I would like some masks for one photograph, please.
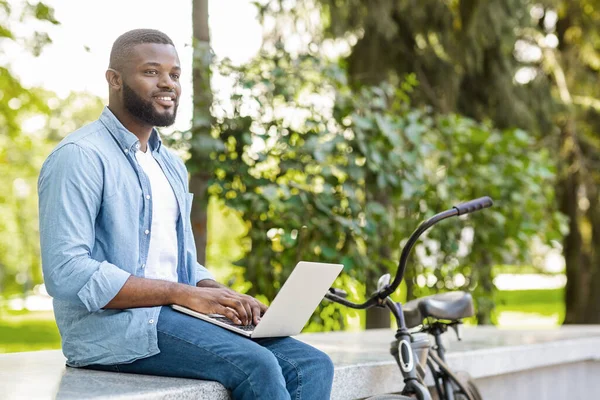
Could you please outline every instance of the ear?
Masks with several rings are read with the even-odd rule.
[[[108,68],[105,74],[105,76],[111,90],[120,90],[122,86],[122,78],[120,72],[117,71],[111,68]]]

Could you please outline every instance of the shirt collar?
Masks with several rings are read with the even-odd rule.
[[[119,144],[122,150],[126,152],[133,151],[137,151],[139,147],[139,140],[136,135],[125,128],[108,107],[105,107],[99,119],[106,127]],[[158,132],[154,127],[149,139],[149,143],[152,149],[155,149],[156,153],[160,151],[162,145],[162,141]]]

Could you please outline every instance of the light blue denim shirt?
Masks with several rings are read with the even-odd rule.
[[[130,362],[159,353],[156,328],[160,307],[138,308],[119,310],[103,308],[120,290],[131,274],[143,278],[149,249],[153,196],[148,178],[136,161],[135,154],[139,147],[139,140],[119,122],[109,109],[105,108],[99,119],[67,136],[52,152],[43,165],[38,182],[41,249],[44,278],[48,292],[53,298],[55,316],[62,340],[62,348],[69,365],[110,364]],[[188,175],[183,161],[163,147],[158,132],[154,129],[149,140],[154,156],[164,172],[173,189],[180,211],[177,227],[178,249],[178,278],[180,283],[194,285],[201,280],[214,278],[205,268],[197,263],[195,246],[190,221],[190,214],[193,195],[188,192]]]

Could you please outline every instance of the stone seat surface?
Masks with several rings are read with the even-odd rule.
[[[0,399],[217,399],[229,399],[229,395],[222,385],[214,382],[175,378],[91,371],[65,367],[65,359],[60,350],[20,353],[0,354]],[[528,370],[584,361],[600,359],[600,326],[571,326],[559,329],[543,330],[499,330],[492,327],[465,328],[463,342],[457,342],[452,331],[445,334],[448,350],[448,362],[454,370],[465,370],[476,379]],[[362,398],[379,393],[400,391],[403,385],[401,375],[389,352],[389,343],[394,339],[394,331],[389,329],[358,332],[340,332],[298,335],[298,339],[313,345],[329,354],[336,365],[332,399],[353,399]]]

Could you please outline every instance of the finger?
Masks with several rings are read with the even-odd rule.
[[[250,296],[248,296],[243,295],[241,300],[247,313],[247,320],[243,322],[247,325],[248,325],[252,323],[253,313],[251,302],[250,303],[251,298],[247,298]]]
[[[235,311],[229,307],[219,306],[218,311],[219,314],[223,315],[228,318],[236,324],[241,325],[242,325],[242,322]]]
[[[248,316],[245,308],[241,301],[237,298],[232,297],[224,297],[219,300],[220,304],[234,309],[239,317],[240,324],[245,323],[244,321],[248,321]]]
[[[253,321],[256,326],[260,321],[261,317],[261,310],[258,302],[253,299],[252,298],[253,301],[251,303],[252,307],[252,311]]]

